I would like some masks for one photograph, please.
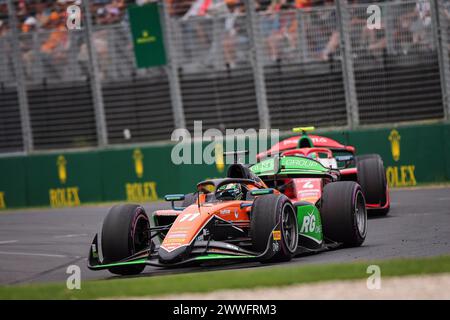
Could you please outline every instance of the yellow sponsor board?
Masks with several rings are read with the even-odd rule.
[[[5,209],[6,207],[5,197],[5,193],[4,192],[0,192],[0,209]]]
[[[138,182],[136,183],[127,183],[125,185],[127,201],[137,202],[153,201],[159,199],[156,190],[156,182]]]
[[[79,187],[67,187],[65,188],[57,188],[49,190],[49,201],[51,207],[70,207],[77,206],[81,204],[79,196]]]
[[[415,186],[417,183],[415,176],[415,165],[404,165],[402,166],[391,166],[387,167],[386,171],[386,175],[389,187],[396,187]]]

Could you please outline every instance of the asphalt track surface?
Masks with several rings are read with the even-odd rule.
[[[90,271],[86,266],[86,259],[92,238],[99,229],[108,210],[107,206],[82,206],[84,207],[61,209],[41,209],[18,211],[0,211],[0,284],[13,284],[66,281],[67,277],[66,270],[69,265],[78,265],[81,269],[82,279],[111,279],[116,277],[106,271]],[[347,262],[356,260],[385,259],[403,257],[420,257],[450,254],[450,187],[444,188],[404,189],[391,191],[392,207],[390,214],[386,217],[369,218],[367,238],[362,247],[337,250],[295,258],[284,265],[315,263]],[[193,272],[223,269],[261,267],[260,263],[247,263],[228,266],[179,268],[170,270],[147,267],[141,276],[146,277],[172,273]],[[148,213],[156,209],[167,208],[169,203],[158,202],[145,206]]]

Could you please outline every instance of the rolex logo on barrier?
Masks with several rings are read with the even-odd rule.
[[[127,182],[125,185],[125,189],[127,201],[134,202],[141,202],[152,201],[157,200],[158,196],[156,190],[156,182],[152,181],[145,181],[143,182]],[[144,156],[141,149],[134,149],[132,156],[134,167],[134,171],[135,175],[138,179],[142,179],[144,175]]]
[[[221,143],[217,143],[215,146],[215,158],[216,168],[218,171],[219,172],[223,172],[224,170],[225,165],[224,162],[223,150],[223,146]]]
[[[143,177],[144,169],[143,158],[144,158],[141,150],[139,149],[135,149],[133,153],[133,155],[135,170],[136,175],[138,178],[142,178]]]
[[[391,144],[391,151],[393,159],[397,162],[400,158],[400,143],[401,137],[399,133],[396,129],[393,129],[390,134],[388,138]]]
[[[67,179],[67,170],[66,168],[67,162],[64,156],[63,155],[59,155],[57,159],[58,177],[60,181],[61,184],[65,184]]]
[[[415,165],[396,165],[394,166],[388,166],[386,169],[386,175],[389,187],[396,187],[415,186],[417,183],[415,175]],[[389,142],[390,140],[392,158],[397,163],[400,159],[401,152],[400,143],[401,137],[399,133],[396,129],[392,129],[388,137]]]
[[[50,188],[49,193],[49,202],[51,207],[67,207],[76,206],[80,205],[79,189],[76,185],[71,187]],[[68,178],[67,167],[67,159],[62,155],[58,155],[56,162],[58,179],[61,185],[66,184]]]

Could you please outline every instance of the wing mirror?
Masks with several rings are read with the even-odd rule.
[[[165,195],[165,201],[183,201],[185,199],[185,195],[183,194],[168,194],[170,195]]]
[[[176,207],[174,203],[176,201],[182,201],[185,199],[185,195],[183,194],[173,194],[169,195],[165,195],[164,197],[165,201],[170,201],[171,203],[172,209],[175,210],[180,211],[184,209],[183,207]]]
[[[352,161],[354,158],[354,156],[352,155],[338,155],[340,156],[335,156],[335,160],[338,162],[342,162],[344,163],[344,167],[339,169],[344,169],[349,167],[352,162]]]

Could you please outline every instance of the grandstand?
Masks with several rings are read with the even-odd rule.
[[[172,131],[180,125],[192,130],[194,120],[202,120],[204,129],[250,128],[269,127],[287,130],[301,123],[327,128],[343,127],[354,128],[363,126],[416,121],[448,119],[450,86],[449,35],[450,3],[446,0],[390,1],[375,2],[381,9],[381,29],[367,29],[367,1],[249,0],[173,0],[159,1],[169,63],[165,66],[143,69],[137,68],[126,7],[155,1],[95,0],[0,0],[0,153],[5,155],[63,149],[92,148],[169,140]],[[66,30],[66,6],[75,4],[82,8],[81,30]]]

